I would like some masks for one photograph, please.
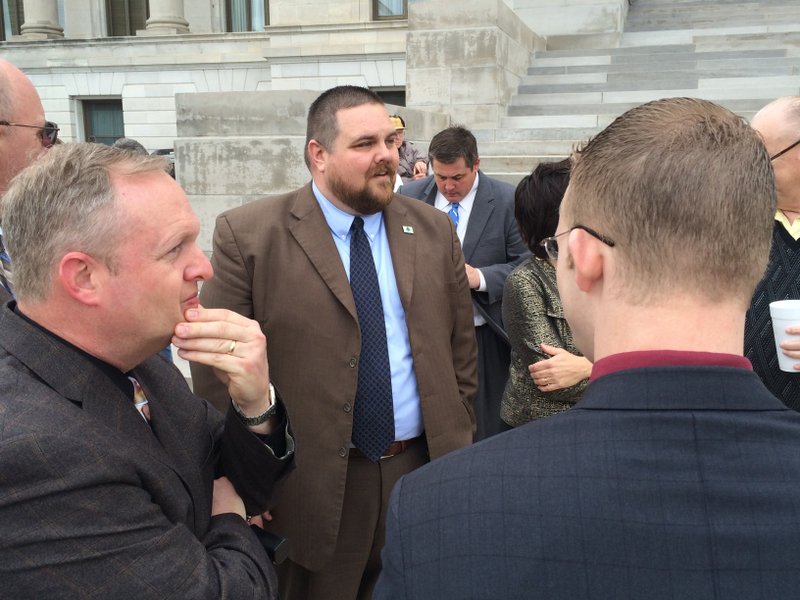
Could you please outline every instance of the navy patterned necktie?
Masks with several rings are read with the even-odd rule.
[[[9,293],[13,295],[13,292],[11,276],[11,263],[10,258],[5,249],[2,238],[2,234],[0,234],[0,283]]]
[[[362,217],[355,217],[350,230],[350,283],[356,306],[361,333],[361,353],[359,362],[352,437],[353,445],[372,461],[376,462],[393,441],[395,433],[390,369],[384,317],[377,275],[369,242],[363,228],[364,223]]]

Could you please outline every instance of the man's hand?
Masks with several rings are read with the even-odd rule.
[[[412,179],[415,180],[423,178],[427,175],[427,165],[421,161],[417,161],[414,165],[412,176]]]
[[[186,321],[176,325],[172,342],[178,349],[178,355],[183,359],[212,367],[216,375],[227,387],[231,398],[247,416],[256,416],[264,412],[271,404],[269,390],[269,374],[266,350],[266,339],[257,322],[225,309],[208,309],[199,307],[185,310]]]
[[[478,289],[480,286],[480,275],[479,270],[475,268],[468,264],[465,264],[465,268],[468,281],[470,289]]]
[[[781,342],[780,347],[785,355],[793,359],[800,360],[800,339],[795,339],[791,340],[785,340]],[[800,326],[795,327],[787,327],[785,331],[788,335],[800,336]],[[800,371],[800,363],[796,363],[793,369]]]
[[[228,477],[222,477],[214,481],[211,516],[229,513],[239,514],[244,520],[246,518],[245,507],[243,501],[234,488]]]
[[[591,373],[592,363],[584,357],[573,355],[566,350],[545,344],[540,344],[541,350],[552,357],[535,363],[528,366],[530,374],[540,391],[545,392],[550,392],[569,387],[588,377]]]

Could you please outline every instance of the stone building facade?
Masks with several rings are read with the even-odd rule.
[[[122,135],[136,139],[149,150],[175,149],[177,175],[203,220],[202,245],[209,250],[214,216],[224,209],[266,193],[278,193],[298,186],[309,178],[302,161],[305,111],[318,92],[338,84],[366,85],[382,94],[408,121],[407,137],[423,144],[451,121],[477,128],[496,127],[529,64],[532,51],[552,45],[590,43],[620,35],[628,0],[472,0],[458,4],[445,0],[0,0],[0,55],[24,69],[38,89],[48,118],[59,124],[63,140],[110,142]]]

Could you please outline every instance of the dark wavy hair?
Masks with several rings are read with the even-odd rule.
[[[555,233],[559,218],[559,208],[569,182],[571,159],[565,159],[560,161],[541,163],[528,175],[519,182],[515,192],[515,217],[523,240],[534,255],[540,258],[547,258],[545,250],[539,245],[541,241]]]

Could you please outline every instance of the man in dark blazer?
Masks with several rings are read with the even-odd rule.
[[[309,108],[306,156],[313,182],[286,195],[259,200],[221,214],[216,224],[212,262],[217,277],[202,287],[203,306],[229,308],[258,321],[268,339],[271,375],[286,402],[298,445],[297,469],[285,484],[268,528],[288,538],[291,558],[278,568],[281,595],[284,600],[369,598],[380,568],[386,503],[395,480],[412,469],[472,442],[472,402],[476,387],[476,350],[467,280],[460,245],[448,217],[424,204],[392,193],[398,160],[394,129],[381,99],[366,88],[342,86],[324,92]],[[359,410],[375,405],[384,395],[359,396],[360,388],[372,382],[358,379],[377,356],[388,353],[391,381],[387,419],[395,425],[379,455],[368,456],[358,440]],[[370,261],[378,280],[381,304],[375,311],[386,340],[380,353],[362,333],[365,324],[351,288],[358,223],[369,240]],[[224,391],[208,369],[195,367],[192,371],[196,391],[213,400],[224,396]]]
[[[500,417],[500,404],[509,374],[510,350],[502,325],[502,298],[505,281],[509,273],[530,254],[520,235],[514,216],[514,186],[489,177],[479,170],[480,162],[476,139],[470,131],[461,126],[452,126],[436,134],[428,147],[433,174],[423,179],[403,185],[397,192],[423,201],[452,216],[463,249],[466,269],[475,307],[475,321],[478,350],[478,394],[475,402],[476,424],[476,441],[508,429]]]
[[[460,598],[636,599],[713,598],[737,599],[797,597],[800,569],[793,549],[800,546],[800,417],[768,392],[742,355],[744,319],[752,291],[766,267],[775,207],[775,186],[768,156],[756,133],[738,116],[708,101],[675,97],[650,103],[627,111],[577,153],[555,236],[546,242],[550,258],[557,261],[558,286],[566,315],[580,349],[595,362],[589,389],[574,409],[524,426],[448,456],[400,480],[390,501],[383,572],[374,596],[380,600]]]
[[[115,150],[99,144],[68,144],[52,150],[18,175],[3,198],[5,234],[14,261],[15,298],[0,310],[0,542],[0,595],[10,598],[275,598],[277,589],[272,563],[245,518],[269,509],[275,482],[292,467],[293,445],[283,410],[270,383],[264,338],[258,324],[229,311],[203,309],[198,304],[197,283],[212,276],[211,265],[195,241],[200,225],[179,185],[165,172],[166,160]],[[227,418],[190,391],[178,369],[154,354],[171,340],[185,359],[212,364],[226,382],[229,405]]]

